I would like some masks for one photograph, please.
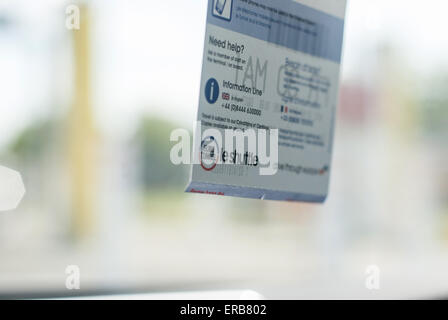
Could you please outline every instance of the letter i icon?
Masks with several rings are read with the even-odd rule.
[[[205,88],[205,97],[208,103],[213,104],[216,102],[219,96],[219,86],[217,80],[213,78],[210,78],[207,82]]]
[[[211,84],[211,86],[209,100],[213,100],[213,96],[214,86],[215,85],[213,81]]]

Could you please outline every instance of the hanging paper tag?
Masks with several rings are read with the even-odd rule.
[[[277,200],[323,202],[327,196],[331,164],[334,126],[338,96],[338,86],[344,27],[346,0],[276,0],[209,0],[197,125],[195,133],[192,173],[187,192]]]

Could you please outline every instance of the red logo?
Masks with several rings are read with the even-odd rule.
[[[200,164],[203,169],[207,171],[211,171],[212,170],[216,167],[219,157],[219,147],[214,137],[210,136],[207,136],[201,143]]]
[[[222,99],[225,100],[229,100],[230,98],[230,94],[223,92],[222,95]]]

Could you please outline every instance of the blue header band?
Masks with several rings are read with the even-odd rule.
[[[225,1],[219,0],[209,0],[209,8],[207,16],[207,22],[220,27],[281,46],[317,57],[340,63],[342,49],[344,26],[344,20],[290,0],[226,0],[231,6],[229,19],[221,18],[218,3],[222,6]]]

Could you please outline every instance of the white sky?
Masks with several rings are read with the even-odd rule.
[[[99,123],[106,133],[119,134],[129,132],[141,113],[155,113],[172,119],[189,128],[196,115],[205,25],[206,0],[177,0],[165,1],[143,0],[93,0],[95,27],[93,31],[94,64],[93,75],[95,113]],[[70,70],[61,69],[58,73],[54,71],[55,50],[64,32],[65,14],[60,0],[0,0],[0,14],[6,9],[12,12],[16,25],[10,32],[0,29],[0,145],[11,138],[23,127],[40,115],[58,111],[52,109],[57,93],[68,96],[62,87],[54,89],[55,83],[69,83]],[[401,49],[405,62],[418,71],[436,70],[442,66],[448,68],[448,19],[444,18],[448,10],[448,0],[350,0],[348,6],[343,67],[343,77],[356,77],[360,63],[370,63],[363,60],[366,53],[379,43],[387,40]]]

